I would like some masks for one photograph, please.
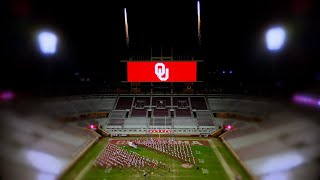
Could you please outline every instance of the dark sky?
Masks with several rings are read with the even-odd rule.
[[[273,73],[277,80],[302,87],[304,82],[306,86],[318,84],[320,77],[319,54],[319,35],[320,29],[318,5],[315,0],[294,0],[286,1],[270,0],[248,1],[217,1],[201,0],[201,18],[202,44],[199,48],[197,41],[197,21],[196,0],[161,0],[143,1],[139,0],[91,1],[76,1],[72,2],[52,0],[43,1],[31,0],[12,0],[2,5],[1,14],[5,16],[3,38],[1,47],[3,59],[9,60],[2,67],[9,67],[2,76],[5,82],[2,88],[16,88],[44,82],[49,66],[54,77],[59,81],[63,81],[76,72],[85,73],[101,73],[107,79],[112,79],[124,70],[123,64],[119,63],[119,59],[124,59],[128,53],[140,55],[148,54],[152,46],[155,53],[160,51],[161,45],[166,50],[173,48],[176,53],[184,55],[192,55],[204,60],[201,71],[203,76],[218,69],[233,69],[239,80],[262,83],[270,79]],[[50,58],[41,56],[37,50],[35,42],[35,35],[38,30],[44,28],[49,28],[59,33],[60,38],[58,55]],[[272,55],[266,51],[263,40],[264,30],[274,24],[283,25],[288,31],[288,41],[282,52]],[[126,47],[125,41],[124,20],[123,8],[127,8],[130,40],[130,49]]]

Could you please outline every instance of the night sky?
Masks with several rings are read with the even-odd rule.
[[[161,45],[165,56],[173,47],[175,54],[191,55],[204,61],[198,70],[200,79],[214,83],[217,78],[212,76],[214,72],[218,74],[223,70],[233,70],[233,78],[238,81],[260,86],[269,85],[274,83],[296,89],[311,88],[319,84],[320,74],[319,52],[320,26],[318,6],[316,0],[297,0],[283,1],[273,0],[245,1],[217,1],[201,0],[201,20],[202,42],[200,47],[197,42],[197,21],[196,0],[184,0],[122,1],[77,1],[73,3],[65,1],[49,0],[45,1],[27,0],[12,0],[1,5],[1,16],[5,18],[2,26],[4,31],[1,42],[2,76],[2,89],[26,89],[33,87],[40,87],[47,82],[48,73],[57,84],[67,84],[72,81],[76,72],[82,75],[95,73],[101,79],[110,83],[115,83],[125,79],[125,65],[119,61],[127,58],[129,54],[149,56],[151,46],[155,54],[159,54]],[[59,34],[59,46],[58,53],[53,57],[45,57],[40,54],[35,43],[36,34],[39,30],[48,28]],[[263,40],[266,29],[273,25],[281,25],[287,29],[288,39],[283,51],[271,54],[267,51]],[[124,10],[127,7],[130,43],[128,48],[125,41]]]

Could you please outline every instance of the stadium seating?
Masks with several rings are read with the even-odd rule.
[[[171,105],[179,107],[178,106],[178,101],[185,101],[187,106],[189,106],[189,102],[188,97],[173,97],[173,104]]]
[[[133,108],[131,113],[131,117],[146,117],[146,110],[148,109],[139,109]]]
[[[114,105],[116,100],[116,98],[112,98],[108,97],[109,98],[104,98],[99,100],[99,102],[96,107],[96,110],[99,111],[109,110],[113,110]]]
[[[155,117],[151,119],[150,120],[149,124],[151,127],[156,126],[164,126],[171,127],[172,125],[172,119],[170,118],[159,117]]]
[[[163,109],[159,109],[155,108],[153,110],[153,116],[156,117],[166,117],[164,116],[169,117],[169,109],[167,108]]]
[[[152,106],[156,106],[157,105],[157,101],[165,101],[167,107],[170,107],[171,105],[171,98],[169,97],[164,97],[166,96],[162,97],[152,97]]]
[[[205,97],[190,97],[192,109],[202,110],[206,110],[208,109],[206,103],[205,99],[203,98]]]
[[[198,125],[201,126],[214,126],[213,121],[211,116],[211,112],[209,111],[197,111],[197,117]]]
[[[133,97],[119,97],[118,101],[117,102],[116,109],[119,110],[123,110],[130,109],[132,104]]]
[[[149,106],[150,104],[150,97],[135,97],[135,101],[134,106],[136,106],[137,102],[141,101],[145,102],[145,106]]]
[[[305,117],[296,117],[299,116],[295,111],[288,111],[290,112],[273,113],[272,118],[258,124],[254,123],[242,127],[231,131],[223,136],[224,139],[232,149],[246,165],[255,177],[263,178],[268,177],[268,174],[285,173],[298,179],[302,179],[308,177],[307,179],[317,179],[317,177],[312,177],[311,172],[315,172],[314,169],[305,168],[304,166],[320,168],[311,157],[318,155],[319,150],[318,146],[320,142],[318,137],[319,127],[316,127],[314,123]],[[295,166],[288,171],[287,167]],[[287,119],[283,121],[279,121],[279,119]],[[307,173],[301,173],[302,172],[309,172]],[[279,164],[283,164],[280,167]]]
[[[112,126],[122,126],[124,123],[125,119],[124,115],[125,117],[125,111],[123,110],[117,110],[113,111],[113,112],[109,121],[107,125]]]
[[[184,126],[196,126],[198,125],[196,121],[196,119],[189,117],[176,117],[178,118],[174,118],[174,125],[175,127]]]
[[[176,113],[176,117],[191,117],[190,108],[185,109],[181,109],[177,108],[175,109]]]
[[[133,128],[138,128],[145,127],[147,125],[147,121],[145,120],[148,120],[144,117],[136,117],[132,118],[127,118],[124,123],[124,127]]]
[[[62,124],[47,116],[43,115],[39,116],[35,113],[25,114],[22,116],[18,113],[10,112],[10,115],[6,116],[1,111],[1,119],[5,121],[8,129],[4,128],[2,133],[6,135],[7,139],[2,138],[1,143],[2,147],[1,148],[3,154],[1,155],[2,163],[7,166],[3,166],[1,177],[4,179],[36,179],[40,177],[39,174],[50,174],[50,179],[58,179],[59,175],[75,160],[92,144],[100,137],[95,133],[86,129],[76,127],[72,125]],[[10,168],[14,167],[13,172]],[[17,114],[13,117],[11,114]]]
[[[109,126],[122,126],[124,123],[125,119],[110,119],[110,121],[108,123]]]

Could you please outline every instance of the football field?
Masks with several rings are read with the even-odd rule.
[[[191,167],[185,166],[186,164],[177,159],[151,149],[140,146],[136,149],[128,146],[128,140],[138,139],[136,138],[105,138],[99,141],[78,161],[62,179],[102,179],[100,180],[109,179],[126,179],[130,180],[137,179],[175,179],[179,180],[186,179],[235,179],[240,176],[242,180],[250,178],[236,159],[232,155],[219,139],[215,138],[188,138],[183,137],[175,139],[182,143],[190,144],[192,149],[193,154],[197,164]],[[132,168],[120,168],[116,167],[110,168],[103,168],[94,165],[96,159],[102,150],[109,142],[120,147],[129,152],[134,152],[140,155],[161,161],[167,165],[167,168],[157,168],[153,169],[146,166],[144,169],[131,167]],[[147,176],[143,176],[144,171],[146,172]]]

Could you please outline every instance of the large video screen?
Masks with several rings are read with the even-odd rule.
[[[135,61],[133,62],[127,62],[127,81],[130,82],[197,82],[197,61],[177,61],[152,61],[148,62],[144,61]]]

